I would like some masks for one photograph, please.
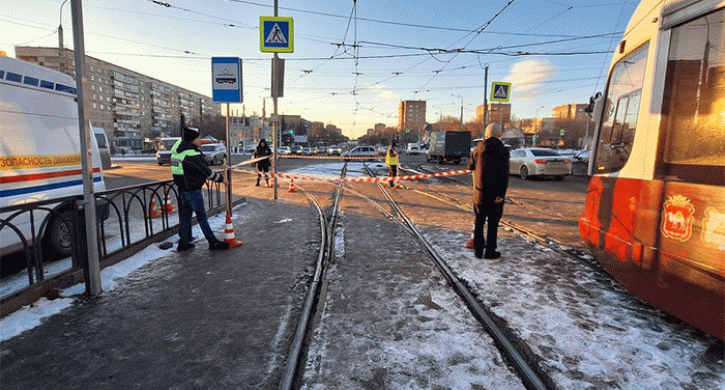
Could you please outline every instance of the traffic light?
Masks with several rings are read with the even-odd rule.
[[[289,130],[289,134],[292,135],[294,135],[294,130],[290,129],[292,130]]]

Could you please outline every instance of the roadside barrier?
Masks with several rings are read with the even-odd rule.
[[[459,175],[471,173],[471,170],[458,170],[456,171],[449,171],[437,173],[401,176],[397,176],[393,178],[389,177],[358,177],[341,179],[345,182],[352,183],[365,183],[388,182],[392,180],[398,181],[403,180],[416,180],[439,177]],[[315,175],[297,174],[279,173],[275,174],[262,172],[262,175],[267,178],[275,178],[289,180],[297,180],[318,181],[336,183],[341,181],[340,177],[327,177]],[[233,170],[246,173],[256,174],[259,172],[251,170],[237,168],[233,168]]]
[[[279,158],[298,159],[311,159],[334,160],[361,160],[365,161],[374,160],[383,160],[385,156],[365,157],[357,157],[335,156],[326,156],[304,155],[280,155]]]

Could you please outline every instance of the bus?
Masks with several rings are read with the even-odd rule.
[[[643,0],[635,11],[612,59],[604,94],[596,99],[592,115],[596,125],[592,153],[589,164],[585,210],[579,220],[580,234],[604,268],[629,291],[653,305],[722,340],[725,336],[725,9],[724,0]]]

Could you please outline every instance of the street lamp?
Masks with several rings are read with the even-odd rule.
[[[452,96],[457,97],[461,99],[461,105],[460,124],[460,130],[464,129],[463,128],[463,105],[464,105],[463,101],[463,97],[459,95],[452,94]]]
[[[69,0],[64,0],[60,7],[60,18],[58,30],[59,42],[59,71],[64,74],[64,54],[63,39],[62,16],[62,11],[63,5]]]

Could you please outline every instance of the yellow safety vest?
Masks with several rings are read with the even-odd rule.
[[[171,150],[172,151],[171,158],[171,170],[173,175],[184,175],[183,162],[184,158],[188,156],[193,156],[202,154],[200,152],[193,149],[188,149],[180,153],[177,153],[177,149],[182,141],[180,138],[174,145]]]
[[[391,151],[389,148],[388,151],[386,153],[385,164],[390,166],[391,165],[398,165],[398,153],[395,154],[395,156],[391,156]]]

